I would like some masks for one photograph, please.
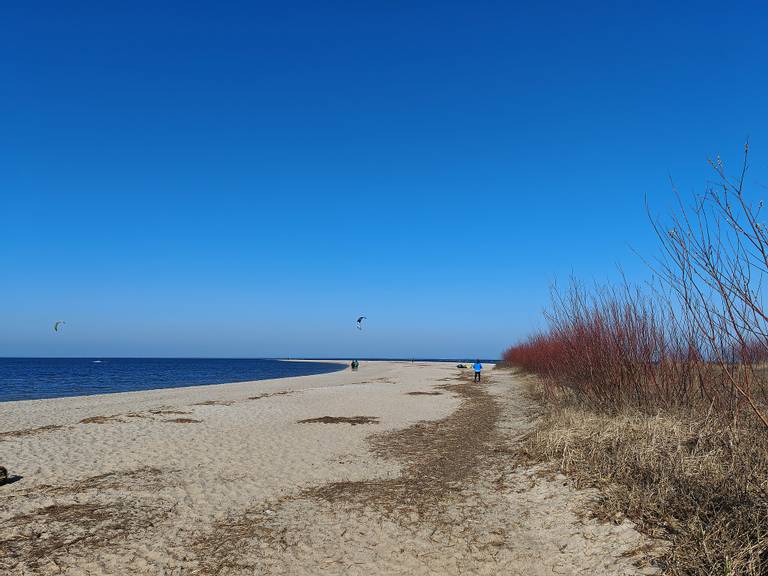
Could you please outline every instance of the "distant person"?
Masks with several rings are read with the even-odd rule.
[[[474,382],[478,383],[481,381],[481,377],[482,365],[479,359],[474,363],[473,367],[474,371]]]
[[[357,360],[353,360],[351,364],[351,367],[352,371],[357,371],[359,364]]]

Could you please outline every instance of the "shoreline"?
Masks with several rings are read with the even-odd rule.
[[[226,402],[251,392],[259,392],[262,386],[266,392],[276,392],[283,391],[282,385],[291,385],[290,389],[301,390],[306,389],[300,385],[307,379],[317,379],[317,387],[343,385],[356,382],[356,378],[343,378],[334,381],[333,377],[345,373],[361,376],[367,375],[349,371],[348,366],[335,371],[323,373],[211,384],[206,384],[104,393],[22,400],[12,400],[0,402],[0,434],[16,429],[22,424],[46,425],[54,422],[45,419],[38,422],[37,418],[44,415],[51,404],[58,404],[54,408],[67,410],[72,408],[86,410],[114,407],[119,410],[130,404],[134,408],[154,405],[158,403],[180,403],[196,401],[205,401],[211,395],[216,395],[219,391]],[[60,414],[60,420],[65,421],[66,415]],[[334,362],[329,359],[317,362]],[[384,361],[375,364],[386,364]]]

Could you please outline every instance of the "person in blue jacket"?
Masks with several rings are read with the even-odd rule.
[[[474,363],[473,367],[474,371],[474,382],[480,382],[481,378],[481,374],[482,366],[479,359]]]

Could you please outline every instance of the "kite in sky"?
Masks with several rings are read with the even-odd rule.
[[[364,316],[360,316],[357,320],[357,328],[358,330],[362,330],[362,322],[364,319],[368,319]]]
[[[54,324],[54,331],[57,332],[59,331],[59,326],[64,324],[67,322],[61,321],[56,321]]]

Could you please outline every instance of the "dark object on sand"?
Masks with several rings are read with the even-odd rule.
[[[323,417],[300,420],[297,423],[312,423],[335,424],[342,423],[354,425],[365,424],[376,424],[380,421],[378,417],[365,416],[343,417],[323,416]]]
[[[183,424],[200,423],[203,421],[201,420],[193,419],[189,418],[185,418],[181,417],[183,418],[167,419],[163,421],[167,422],[178,423]]]
[[[468,367],[464,364],[457,364],[456,368],[464,369]]]
[[[357,370],[359,366],[359,362],[357,360],[353,360],[351,364],[351,367],[352,371],[356,371]]]
[[[8,474],[7,469],[1,466],[0,467],[0,485],[2,485],[6,483],[8,479]]]

